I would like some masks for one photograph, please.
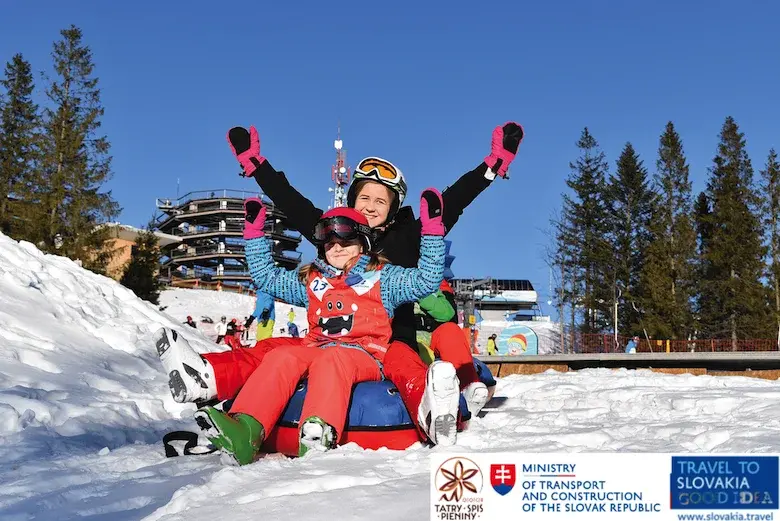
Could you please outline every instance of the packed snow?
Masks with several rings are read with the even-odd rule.
[[[315,519],[319,521],[360,519],[385,520],[429,518],[429,455],[434,451],[459,452],[489,451],[568,452],[780,452],[780,383],[750,378],[654,374],[644,370],[591,370],[499,378],[495,399],[458,439],[458,447],[431,449],[418,444],[405,451],[364,451],[353,445],[295,460],[273,455],[243,468],[222,466],[218,455],[166,458],[160,440],[166,431],[192,428],[193,405],[174,404],[150,337],[160,325],[176,328],[200,352],[225,349],[215,344],[208,331],[192,329],[181,323],[186,316],[244,316],[251,312],[251,297],[194,290],[167,290],[162,297],[163,310],[142,301],[114,281],[85,271],[68,259],[43,254],[30,244],[18,243],[0,234],[0,412],[0,519],[10,521],[33,520],[200,520]]]

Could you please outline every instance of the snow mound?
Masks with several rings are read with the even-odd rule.
[[[17,242],[0,233],[0,343],[0,410],[4,419],[0,424],[0,434],[6,437],[0,448],[0,461],[9,462],[24,459],[40,451],[56,452],[64,448],[73,451],[108,449],[134,442],[158,440],[160,432],[170,427],[169,420],[183,409],[168,397],[167,380],[162,371],[151,339],[154,331],[162,326],[173,327],[190,339],[194,347],[203,352],[214,349],[208,339],[185,328],[113,280],[85,270],[69,259],[42,253],[30,243]]]

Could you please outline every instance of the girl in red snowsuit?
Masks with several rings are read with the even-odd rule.
[[[370,229],[364,216],[352,208],[336,208],[325,213],[318,222],[315,233],[319,247],[319,258],[307,268],[293,271],[275,267],[271,256],[272,242],[262,238],[266,211],[258,198],[247,200],[245,231],[247,258],[253,280],[258,289],[293,305],[306,306],[309,325],[308,336],[267,353],[241,389],[228,414],[211,407],[198,410],[196,419],[210,441],[241,464],[252,463],[266,435],[276,424],[301,378],[308,377],[308,389],[301,416],[300,439],[300,455],[312,448],[325,449],[334,447],[343,431],[353,385],[359,382],[382,380],[382,361],[390,343],[392,311],[400,304],[415,301],[435,291],[442,280],[444,267],[444,251],[441,195],[430,188],[424,192],[421,201],[421,215],[423,230],[419,268],[404,268],[382,263],[378,256],[360,255],[371,250]]]
[[[386,377],[395,384],[413,420],[428,439],[436,444],[453,444],[455,440],[454,420],[458,407],[458,384],[452,364],[442,361],[427,367],[417,355],[413,303],[400,305],[394,312],[392,340],[384,364]],[[375,248],[382,251],[393,264],[406,267],[418,266],[421,223],[414,215],[412,208],[403,204],[407,188],[402,172],[387,160],[368,156],[356,166],[347,195],[347,205],[365,214],[375,234]],[[247,130],[236,126],[227,134],[230,145],[246,176],[255,179],[264,194],[270,198],[278,209],[286,214],[291,228],[299,231],[310,241],[315,224],[324,212],[291,186],[284,173],[275,170],[261,152],[259,135],[254,126]],[[479,166],[462,176],[442,193],[445,204],[442,217],[446,232],[450,232],[467,206],[498,177],[506,177],[525,133],[520,125],[509,122],[495,128],[492,134],[490,153]],[[436,152],[431,149],[426,152],[436,158]],[[440,127],[437,131],[446,133],[446,127]],[[446,353],[442,352],[442,360],[447,360]]]

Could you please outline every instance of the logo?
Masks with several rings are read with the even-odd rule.
[[[499,354],[520,355],[534,355],[538,354],[538,338],[536,334],[530,327],[520,324],[512,324],[501,331],[497,339],[497,346]]]
[[[455,457],[447,460],[440,465],[436,472],[435,479],[435,484],[436,490],[442,494],[438,501],[451,501],[458,502],[463,501],[470,496],[477,495],[481,492],[483,485],[483,475],[478,465],[473,461],[467,458],[459,457]]]
[[[507,341],[508,350],[510,355],[513,355],[527,352],[528,344],[527,339],[525,335],[521,334],[516,334],[509,338]]]
[[[516,481],[516,469],[515,464],[491,464],[490,469],[490,481],[493,488],[497,493],[503,496],[510,492],[514,486]]]

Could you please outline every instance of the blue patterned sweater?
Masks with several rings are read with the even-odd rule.
[[[436,291],[442,281],[444,272],[445,248],[443,237],[435,236],[422,236],[420,248],[420,258],[417,268],[405,268],[388,264],[384,265],[380,272],[380,287],[382,303],[391,319],[394,314],[394,309],[401,304],[416,301]],[[308,308],[307,286],[299,281],[299,269],[289,270],[275,266],[271,254],[272,241],[268,237],[246,240],[246,256],[253,282],[259,291],[266,292],[287,303]],[[337,277],[343,272],[334,268],[321,259],[316,259],[315,264],[318,270],[327,278]],[[362,254],[358,261],[350,270],[348,276],[365,274],[370,257]]]

